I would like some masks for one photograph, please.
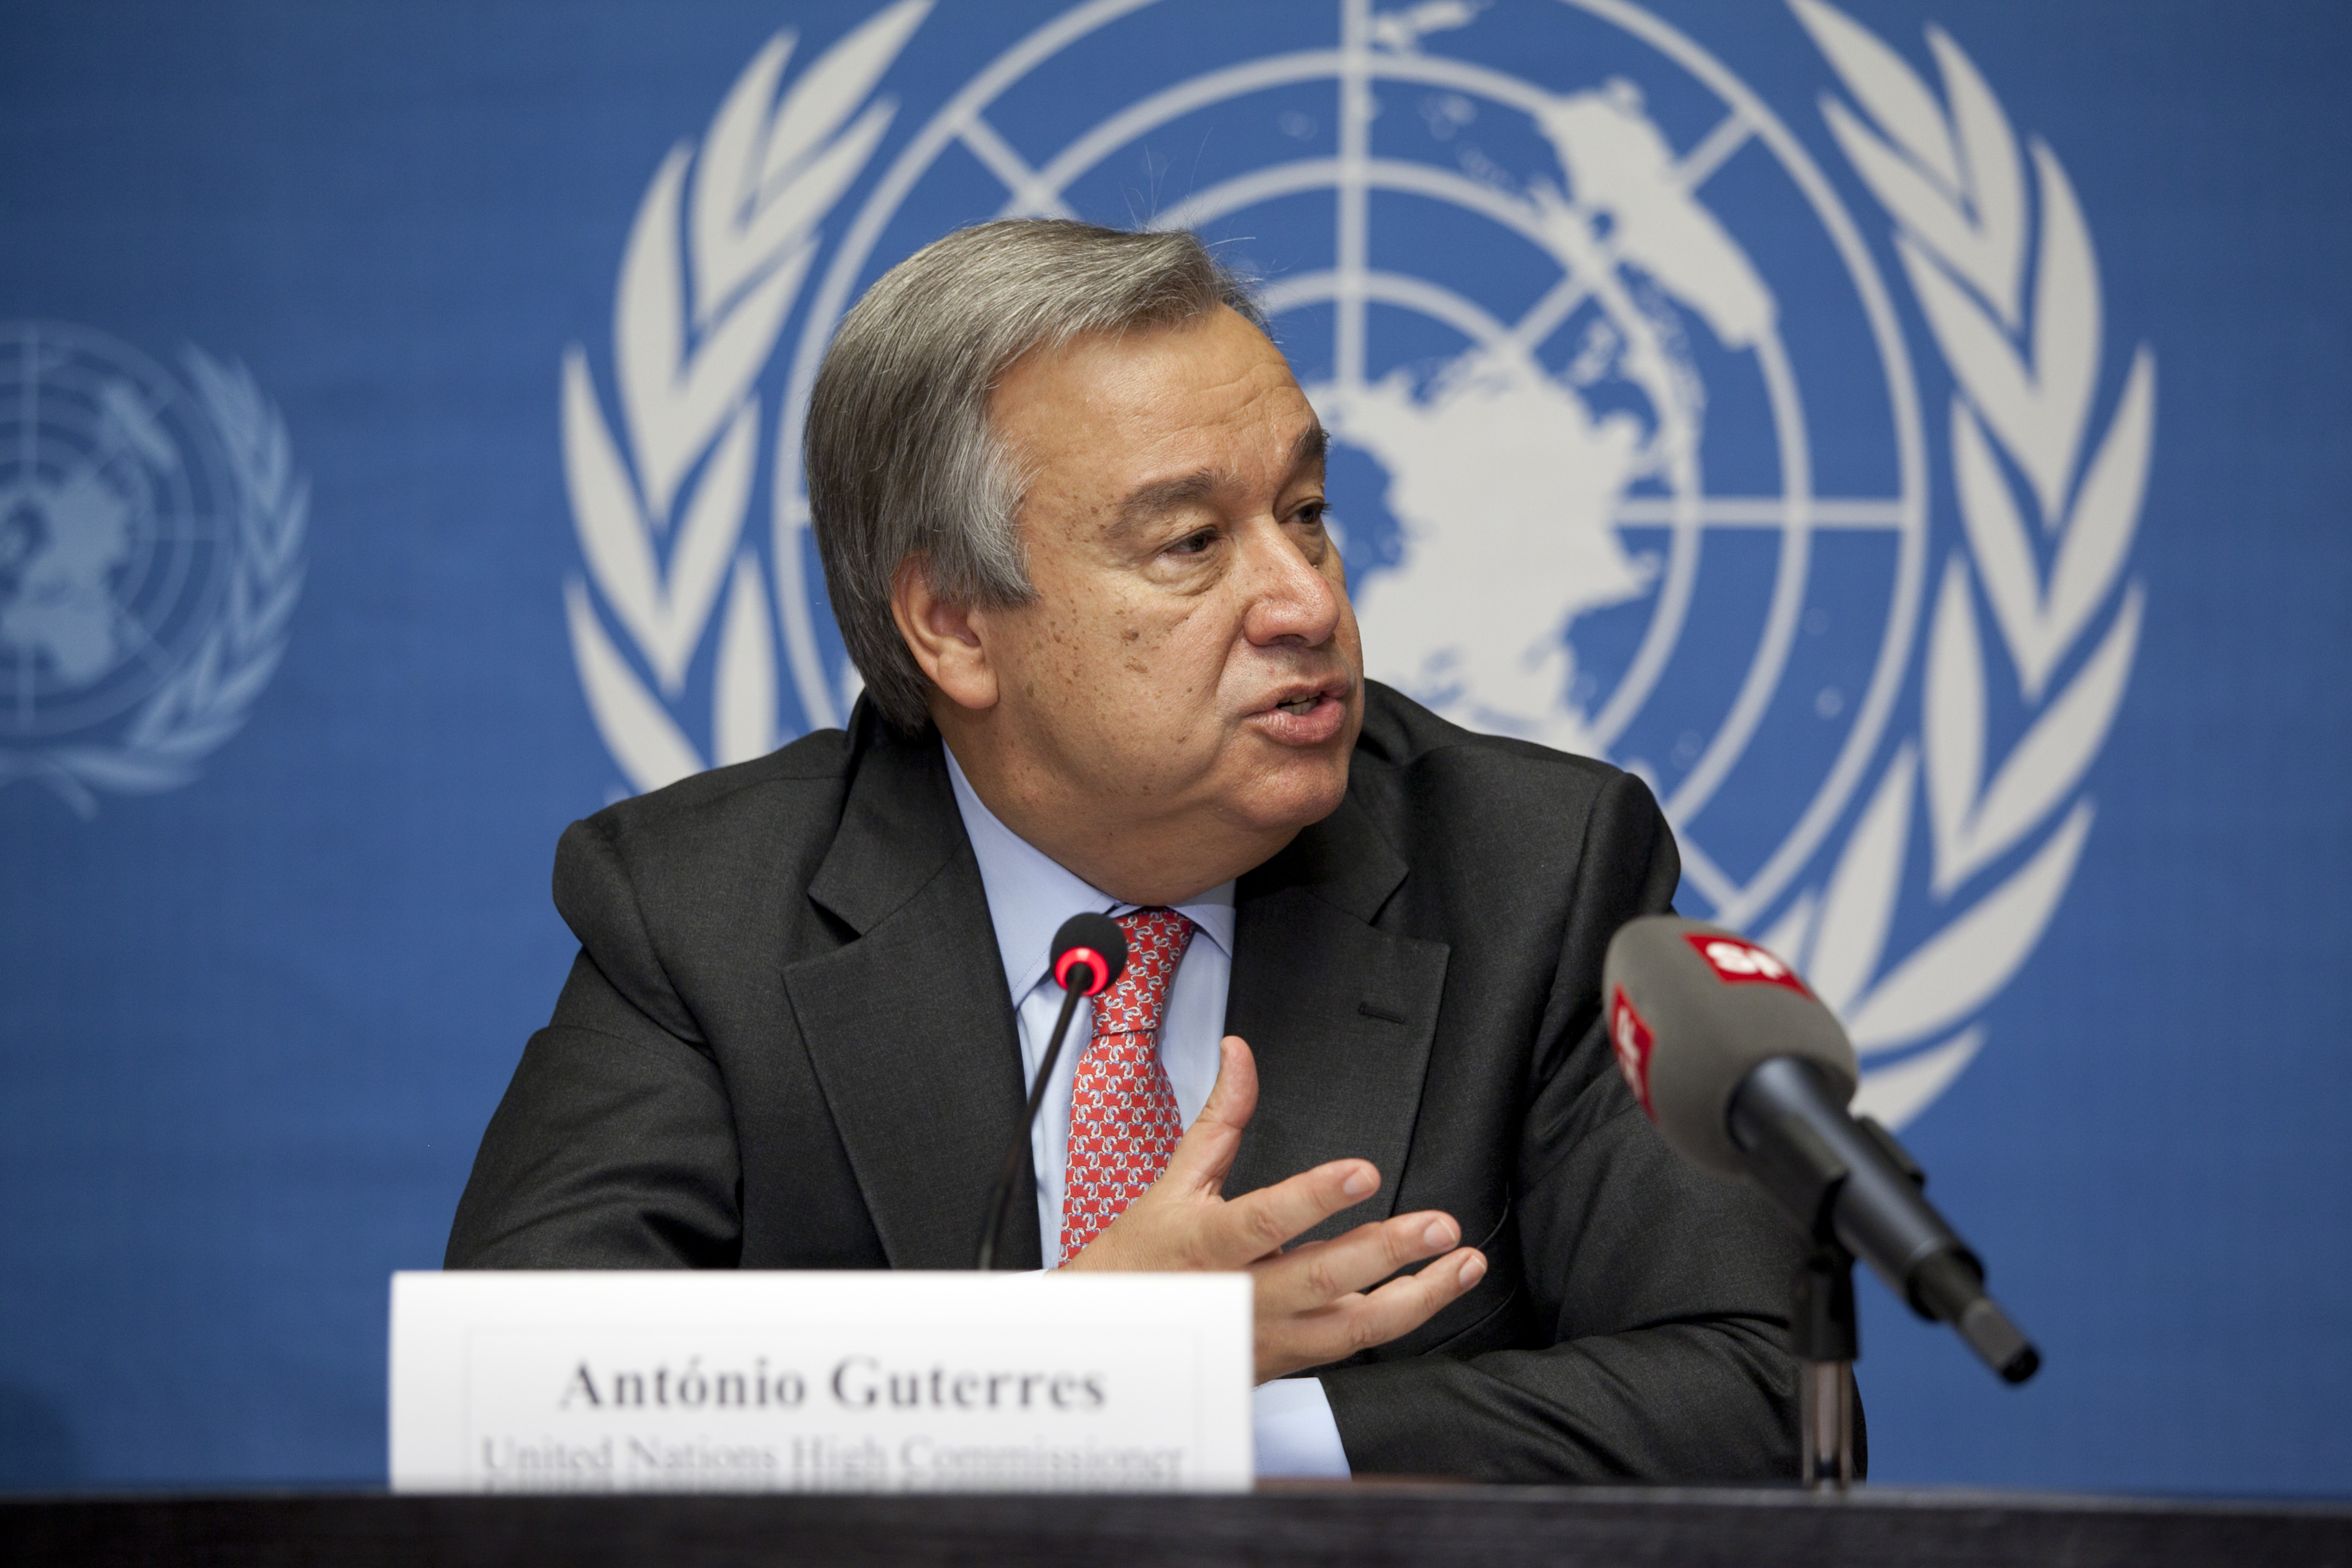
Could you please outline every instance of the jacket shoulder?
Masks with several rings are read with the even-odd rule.
[[[1622,780],[1647,793],[1646,786],[1607,763],[1529,742],[1474,731],[1454,724],[1386,685],[1368,680],[1365,717],[1354,763],[1376,789],[1411,780],[1423,788],[1470,789],[1486,794],[1490,800],[1526,798],[1526,805],[1590,803]]]
[[[1453,724],[1390,688],[1369,682],[1365,721],[1350,775],[1349,795],[1418,875],[1451,888],[1461,897],[1496,900],[1502,905],[1549,904],[1581,879],[1661,881],[1669,898],[1680,868],[1672,834],[1650,789],[1640,778],[1603,762],[1518,740],[1478,733]]]
[[[853,771],[853,753],[846,732],[834,729],[814,731],[765,756],[698,773],[656,790],[618,802],[586,818],[581,826],[611,841],[697,836],[734,816],[814,803],[840,794]]]
[[[807,885],[837,831],[856,767],[856,752],[842,731],[814,732],[763,758],[709,771],[614,805],[567,827],[558,847],[552,889],[558,910],[594,957],[625,970],[638,967],[619,956],[650,942],[658,946],[726,942],[731,932],[767,928],[783,914],[780,889]]]

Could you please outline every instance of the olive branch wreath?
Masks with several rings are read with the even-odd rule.
[[[304,584],[303,546],[309,513],[309,482],[294,471],[285,424],[242,365],[225,365],[191,347],[184,359],[196,394],[222,442],[236,490],[233,555],[223,611],[186,662],[146,699],[114,741],[0,752],[0,784],[24,777],[49,784],[84,820],[95,816],[100,789],[119,794],[155,793],[189,783],[201,762],[239,731],[284,655],[291,615]]]
[[[1802,891],[1762,940],[1803,968],[1822,999],[1841,1015],[1864,1059],[1947,1037],[1866,1075],[1856,1104],[1896,1126],[1934,1098],[1982,1047],[1984,1028],[1969,1021],[2011,980],[2037,943],[2070,881],[2095,814],[2080,785],[2114,721],[2132,668],[2143,616],[2143,585],[2120,584],[2139,515],[2152,446],[2155,356],[2140,345],[2103,435],[2090,439],[2103,337],[2100,282],[2089,233],[2063,164],[2038,137],[2022,149],[2008,117],[1965,51],[1933,24],[1926,35],[1943,82],[1941,98],[1885,43],[1822,0],[1790,2],[1863,113],[1825,94],[1821,111],[1854,172],[1893,219],[1903,271],[1954,381],[1949,452],[1966,547],[1948,554],[1928,626],[1920,734],[1896,750],[1823,884]],[[1934,902],[1947,905],[2011,852],[2042,836],[2024,862],[1964,903],[1927,939],[1892,964],[1882,963],[1924,794]],[[2031,722],[1996,766],[1987,755],[1992,667],[1985,651],[1988,617]]]
[[[858,26],[805,68],[780,100],[778,87],[797,40],[790,30],[776,33],[739,76],[698,145],[682,142],[667,155],[640,205],[625,251],[615,310],[614,356],[626,461],[602,409],[584,349],[571,346],[562,371],[562,441],[568,494],[593,592],[576,573],[565,584],[567,622],[575,661],[599,734],[635,790],[652,790],[706,768],[761,756],[778,742],[775,624],[759,557],[741,539],[757,469],[761,400],[754,388],[820,245],[816,226],[867,164],[897,110],[871,91],[929,9],[929,0],[900,0]],[[706,759],[673,711],[714,612],[720,617],[714,668],[710,755]],[[650,687],[604,628],[598,604],[632,642],[653,681]]]
[[[1904,272],[1953,378],[1951,455],[1967,549],[1949,552],[1929,625],[1921,732],[1890,760],[1823,883],[1801,890],[1761,940],[1804,968],[1866,1057],[1907,1053],[1866,1074],[1860,1104],[1897,1125],[1938,1093],[1983,1044],[1982,1026],[1965,1026],[2031,954],[2071,879],[2094,815],[2078,788],[2115,719],[2136,654],[2145,593],[2118,585],[2138,519],[2153,427],[2154,355],[2141,346],[2103,436],[2088,441],[2102,336],[2099,283],[2088,232],[2062,164],[2038,138],[2026,151],[1972,61],[1940,28],[1928,27],[1942,99],[1885,43],[1822,0],[1790,1],[1864,115],[1825,95],[1822,111],[1852,167],[1893,219]],[[757,465],[758,377],[807,275],[821,221],[870,161],[897,106],[871,93],[929,9],[929,0],[899,0],[835,44],[778,97],[794,36],[779,32],[739,76],[699,142],[673,148],[642,199],[625,252],[615,312],[614,364],[628,456],[614,441],[583,349],[573,344],[562,366],[562,442],[567,487],[588,573],[565,584],[574,658],[600,734],[639,791],[769,751],[777,740],[774,622],[760,563],[740,538]],[[2042,836],[2031,855],[1906,955],[1885,963],[1923,783],[1935,902],[1948,905],[2011,851]],[[2032,720],[2021,740],[1989,768],[1990,671],[1980,597]],[[687,672],[718,613],[709,762],[677,717]],[[650,686],[606,631],[598,605],[634,644]]]

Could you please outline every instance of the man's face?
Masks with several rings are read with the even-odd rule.
[[[1361,650],[1339,550],[1325,531],[1323,431],[1280,353],[1239,314],[1223,309],[1179,327],[1089,339],[1018,362],[992,395],[993,426],[1031,482],[1018,521],[1037,598],[1018,609],[987,614],[1011,788],[1028,802],[1079,799],[1119,828],[1216,836],[1286,835],[1329,814],[1341,800],[1362,710]]]

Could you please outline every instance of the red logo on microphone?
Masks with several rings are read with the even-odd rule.
[[[1654,1119],[1649,1090],[1649,1069],[1654,1037],[1621,987],[1614,988],[1610,1008],[1610,1033],[1621,1070],[1645,1113]]]
[[[1684,939],[1705,959],[1719,981],[1727,984],[1766,984],[1779,985],[1810,997],[1811,994],[1790,968],[1767,950],[1737,938],[1706,933],[1687,933]]]

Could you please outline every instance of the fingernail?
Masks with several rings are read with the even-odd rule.
[[[1486,1262],[1481,1254],[1472,1253],[1460,1267],[1459,1277],[1464,1289],[1475,1286],[1486,1273]]]
[[[1443,1219],[1432,1221],[1425,1228],[1423,1238],[1425,1244],[1433,1247],[1443,1247],[1450,1245],[1455,1237],[1451,1226]]]
[[[1350,1197],[1360,1198],[1366,1196],[1375,1191],[1378,1185],[1377,1176],[1369,1171],[1360,1168],[1345,1179],[1342,1185],[1342,1192]]]

